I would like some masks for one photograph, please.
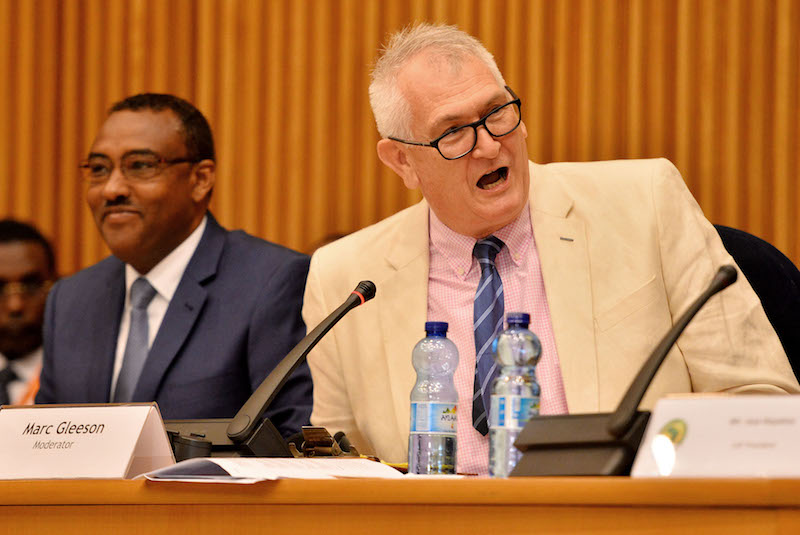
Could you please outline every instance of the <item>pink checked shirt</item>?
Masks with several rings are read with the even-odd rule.
[[[442,223],[431,210],[429,221],[429,244],[430,258],[427,320],[449,322],[448,336],[459,350],[459,362],[455,377],[455,384],[459,397],[457,408],[457,472],[488,475],[488,440],[472,427],[472,401],[476,352],[473,331],[473,301],[481,273],[477,262],[472,255],[475,239],[455,232]],[[540,406],[541,414],[563,414],[568,412],[559,361],[528,206],[515,221],[493,234],[506,244],[495,260],[503,284],[505,312],[528,312],[531,317],[530,329],[538,336],[542,344],[542,357],[537,367],[537,376],[542,389]]]

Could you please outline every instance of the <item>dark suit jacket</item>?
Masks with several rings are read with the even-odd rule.
[[[309,260],[307,256],[251,236],[241,231],[228,232],[208,213],[208,223],[201,240],[182,277],[155,338],[134,394],[134,401],[156,401],[164,419],[226,418],[234,415],[272,369],[306,333],[300,313]],[[55,284],[47,300],[44,333],[44,361],[36,403],[109,403],[118,332],[125,298],[124,263],[112,256]],[[304,363],[292,376],[265,414],[286,437],[307,423],[311,411],[312,389],[309,370]]]

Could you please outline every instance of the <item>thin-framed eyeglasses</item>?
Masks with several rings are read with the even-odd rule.
[[[16,294],[28,298],[32,297],[42,292],[48,292],[53,282],[48,280],[43,281],[37,280],[29,281],[0,281],[0,301],[7,299]]]
[[[148,151],[126,153],[120,160],[120,169],[125,178],[133,182],[141,182],[146,181],[160,174],[166,167],[182,163],[198,163],[196,159],[186,158],[166,159],[155,153]],[[87,160],[83,161],[79,166],[85,180],[91,184],[101,184],[108,180],[114,168],[114,164],[108,157],[101,155],[90,155]]]
[[[495,138],[502,137],[511,133],[518,127],[521,121],[521,101],[509,86],[504,87],[514,99],[497,107],[496,107],[477,121],[450,129],[440,136],[429,142],[416,142],[389,136],[388,139],[410,145],[436,148],[443,158],[449,160],[455,160],[467,155],[474,149],[477,143],[477,129],[482,126]]]

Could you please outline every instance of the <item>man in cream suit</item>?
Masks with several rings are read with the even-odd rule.
[[[381,160],[398,174],[408,188],[420,188],[426,200],[317,251],[312,259],[302,314],[312,328],[342,301],[359,279],[372,279],[377,285],[376,299],[348,315],[308,357],[314,383],[313,424],[346,433],[353,444],[388,461],[405,461],[407,454],[410,392],[415,379],[410,350],[424,334],[424,321],[447,321],[461,357],[455,379],[458,392],[458,471],[486,474],[488,439],[474,426],[471,412],[477,341],[473,339],[473,300],[482,271],[472,253],[475,242],[492,235],[503,243],[495,261],[504,288],[505,312],[531,312],[533,329],[543,342],[543,357],[536,371],[542,386],[541,412],[545,414],[606,411],[614,408],[641,365],[664,332],[710,281],[720,265],[733,263],[711,224],[706,220],[675,167],[665,160],[652,160],[538,165],[528,161],[520,102],[501,76],[492,57],[478,41],[454,28],[422,24],[395,34],[375,68],[369,95],[382,138],[376,147]],[[743,276],[737,282],[708,303],[671,350],[642,404],[648,408],[666,393],[700,391],[747,392],[797,392],[798,384],[757,297]]]

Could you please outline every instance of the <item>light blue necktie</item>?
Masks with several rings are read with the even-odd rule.
[[[157,292],[143,276],[134,281],[130,291],[131,310],[130,315],[130,326],[121,369],[117,381],[114,398],[114,402],[127,402],[132,401],[134,392],[148,355],[148,317],[147,308]]]
[[[473,326],[476,348],[476,361],[473,402],[473,426],[483,435],[488,434],[488,420],[492,380],[496,375],[496,364],[493,358],[491,348],[493,340],[502,329],[504,313],[504,299],[502,283],[494,262],[497,255],[505,244],[493,235],[476,242],[473,252],[481,268],[481,275],[474,301],[474,322]]]

